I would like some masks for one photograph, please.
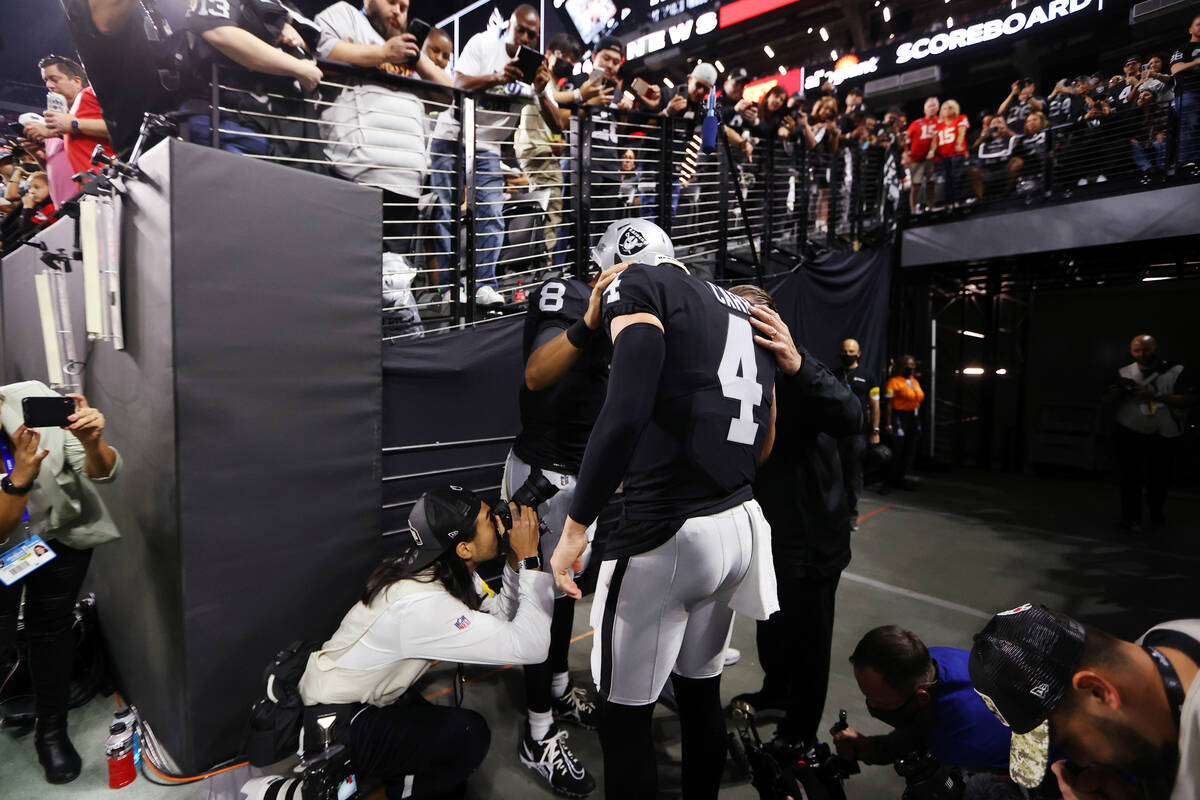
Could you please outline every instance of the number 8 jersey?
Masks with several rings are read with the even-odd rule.
[[[631,522],[668,522],[717,513],[748,500],[770,424],[770,413],[776,365],[773,355],[754,344],[748,301],[672,266],[633,265],[620,274],[603,295],[603,317],[606,329],[617,316],[644,312],[652,314],[664,324],[666,352],[658,385],[642,387],[656,396],[653,414],[637,445],[624,478],[625,518]]]

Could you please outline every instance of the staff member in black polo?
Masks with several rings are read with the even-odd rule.
[[[872,447],[880,442],[880,422],[879,385],[874,376],[860,369],[861,346],[857,340],[849,338],[842,342],[841,360],[843,366],[835,371],[836,377],[850,389],[860,403],[862,411],[862,424],[858,433],[839,439],[838,446],[842,464],[843,477],[850,517],[851,530],[857,530],[858,500],[862,493],[864,484],[863,458],[869,443]]]

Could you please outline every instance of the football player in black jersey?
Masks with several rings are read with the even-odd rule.
[[[646,220],[632,219],[612,223],[591,253],[588,283],[563,276],[546,281],[530,298],[523,339],[524,381],[520,395],[521,428],[507,461],[504,482],[506,497],[511,498],[536,470],[558,491],[537,507],[550,532],[541,541],[543,558],[547,565],[565,521],[588,438],[604,400],[608,374],[609,342],[600,332],[602,294],[625,267],[625,259],[674,255],[670,239],[661,229]],[[595,782],[569,750],[555,721],[567,721],[593,730],[597,725],[597,709],[582,688],[571,687],[567,669],[575,599],[561,593],[555,603],[549,656],[545,663],[525,668],[526,697],[530,715],[518,748],[521,761],[542,776],[558,792],[580,796],[594,790]],[[587,529],[589,542],[595,530],[594,524]],[[590,555],[585,551],[582,568]]]
[[[591,665],[603,704],[600,728],[607,798],[655,798],[657,780],[651,721],[654,704],[669,677],[674,688],[682,729],[684,798],[716,798],[727,744],[718,686],[735,611],[763,620],[778,607],[770,547],[770,529],[752,496],[751,483],[772,442],[775,361],[770,352],[755,345],[748,301],[690,275],[680,262],[659,257],[651,264],[631,264],[603,292],[603,318],[614,346],[606,400],[588,442],[568,518],[551,561],[557,584],[573,598],[581,595],[571,575],[587,545],[586,529],[618,484],[624,481],[624,511],[620,528],[610,536],[597,582],[591,623],[596,632]]]

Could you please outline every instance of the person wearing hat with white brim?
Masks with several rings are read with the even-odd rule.
[[[316,719],[333,714],[332,740],[348,747],[358,777],[383,781],[389,797],[443,797],[459,791],[486,754],[491,739],[487,724],[480,714],[464,708],[429,704],[413,687],[435,661],[493,665],[527,664],[544,662],[548,650],[555,581],[542,568],[538,554],[539,529],[536,511],[512,506],[512,523],[500,594],[490,593],[475,570],[503,553],[503,526],[491,507],[475,493],[454,485],[425,492],[410,513],[408,529],[396,535],[402,542],[400,555],[384,560],[370,576],[359,602],[350,609],[331,638],[310,656],[298,688],[305,705],[304,748],[311,756],[321,741]],[[564,732],[547,758],[562,760]]]
[[[972,685],[992,711],[1012,732],[1010,768],[1014,780],[1024,786],[1037,785],[1045,775],[1052,746],[1068,756],[1050,765],[1066,800],[1194,800],[1200,796],[1200,619],[1181,619],[1154,626],[1135,642],[1124,641],[1040,605],[1027,604],[995,615],[975,638],[968,664]]]

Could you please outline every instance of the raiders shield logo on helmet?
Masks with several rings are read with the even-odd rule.
[[[621,255],[627,257],[632,256],[644,249],[647,245],[647,241],[644,235],[633,227],[629,227],[622,233],[618,242],[618,250]]]

